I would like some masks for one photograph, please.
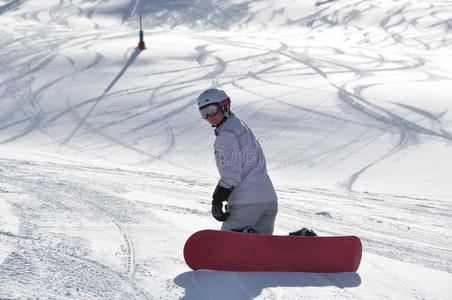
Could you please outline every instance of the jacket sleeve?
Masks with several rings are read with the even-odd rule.
[[[216,164],[220,174],[220,179],[218,183],[221,187],[229,188],[236,187],[241,181],[242,162],[243,160],[242,153],[240,147],[238,138],[234,132],[228,130],[224,130],[216,139],[214,148],[215,150],[215,156]]]

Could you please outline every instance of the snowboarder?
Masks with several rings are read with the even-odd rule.
[[[270,178],[267,173],[265,158],[260,144],[249,127],[230,110],[230,98],[223,90],[215,89],[208,89],[199,95],[197,102],[200,114],[205,119],[215,128],[214,132],[216,136],[214,147],[215,158],[220,178],[213,194],[212,206],[211,211],[214,218],[219,221],[223,222],[221,230],[230,231],[251,226],[262,234],[273,234],[274,224],[278,208],[277,196]],[[223,211],[223,202],[227,202],[226,211]]]

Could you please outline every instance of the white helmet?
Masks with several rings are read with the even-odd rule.
[[[199,109],[203,107],[211,104],[218,103],[222,106],[227,103],[227,109],[229,109],[230,101],[229,97],[228,96],[223,90],[213,89],[208,89],[200,94],[197,101]]]

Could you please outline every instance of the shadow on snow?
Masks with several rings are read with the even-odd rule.
[[[222,272],[203,270],[197,270],[180,274],[173,280],[177,285],[185,289],[185,296],[180,299],[251,299],[261,294],[264,289],[275,287],[321,287],[334,286],[339,288],[356,287],[361,284],[361,279],[358,273],[295,273],[273,272]]]

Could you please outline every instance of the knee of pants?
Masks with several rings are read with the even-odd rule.
[[[255,224],[256,229],[262,234],[267,234],[269,235],[273,234],[274,228],[275,216],[266,216],[262,218]]]

